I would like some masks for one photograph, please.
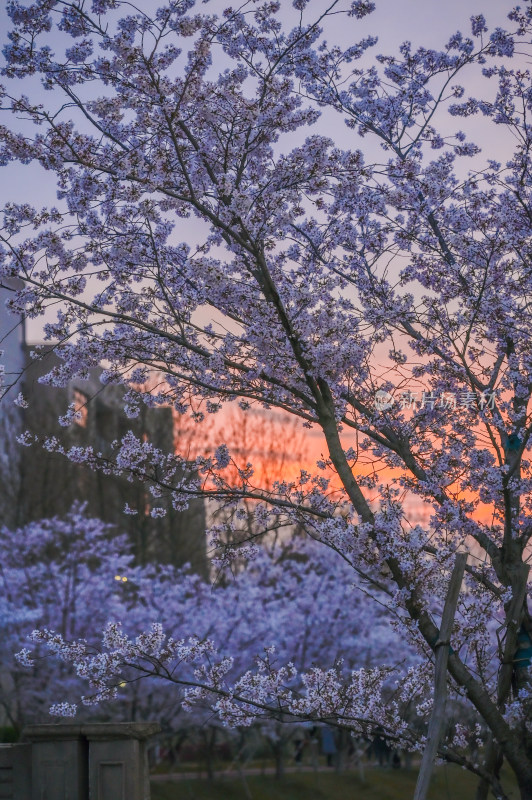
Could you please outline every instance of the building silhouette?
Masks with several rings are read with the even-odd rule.
[[[206,526],[204,501],[194,498],[186,510],[174,510],[169,498],[162,497],[155,501],[143,482],[121,475],[107,474],[70,461],[65,456],[36,445],[25,447],[17,443],[17,436],[25,429],[43,439],[54,435],[64,448],[90,446],[104,457],[113,460],[113,442],[118,441],[129,431],[166,453],[173,453],[175,419],[171,409],[142,407],[138,417],[130,420],[124,412],[124,388],[116,385],[103,386],[99,379],[102,369],[91,369],[88,380],[73,380],[63,389],[38,382],[40,378],[60,362],[52,348],[41,350],[41,358],[35,359],[29,354],[36,348],[25,343],[23,325],[18,325],[15,317],[7,313],[3,301],[0,306],[0,348],[5,352],[0,360],[5,369],[5,384],[11,388],[0,404],[0,524],[19,527],[31,521],[63,514],[70,509],[74,501],[85,503],[87,515],[100,518],[129,535],[137,562],[143,564],[153,561],[179,566],[189,563],[194,571],[206,577],[208,573],[205,530]],[[79,411],[79,418],[66,427],[61,426],[58,420],[73,402]],[[18,408],[11,402],[20,391],[28,403],[28,408]],[[154,505],[166,509],[166,516],[151,516]],[[126,504],[135,514],[124,514]]]

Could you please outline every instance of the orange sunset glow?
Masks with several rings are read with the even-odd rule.
[[[236,403],[223,406],[216,415],[208,415],[197,423],[185,415],[174,414],[174,437],[175,451],[188,459],[209,455],[223,442],[227,444],[233,462],[222,474],[229,483],[238,483],[237,468],[242,468],[251,462],[254,471],[252,481],[254,486],[270,491],[275,481],[296,482],[302,469],[312,474],[321,474],[330,479],[330,490],[332,495],[339,491],[335,473],[330,467],[320,471],[317,462],[328,458],[327,443],[318,425],[310,429],[303,427],[301,420],[281,411],[265,411],[256,407],[243,412]],[[404,474],[404,470],[391,468],[370,452],[358,448],[356,431],[344,428],[342,439],[345,449],[352,448],[360,455],[353,473],[359,478],[373,475],[380,486],[390,485]],[[403,503],[407,524],[428,525],[433,508],[405,489]],[[493,524],[493,508],[479,501],[475,492],[459,492],[456,487],[449,486],[448,491],[457,501],[478,502],[472,517],[484,524]],[[372,505],[378,507],[380,493],[378,488],[372,491],[364,490]],[[483,448],[489,445],[483,438],[481,428],[478,434]]]

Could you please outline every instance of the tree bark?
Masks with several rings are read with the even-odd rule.
[[[272,747],[274,755],[275,765],[275,779],[280,780],[284,777],[285,771],[284,746],[282,739],[276,742],[272,742]]]
[[[519,563],[512,571],[507,569],[512,579],[512,598],[506,607],[505,634],[505,639],[498,678],[497,695],[497,702],[499,711],[503,712],[511,689],[518,633],[526,604],[526,595],[529,566],[523,563]],[[484,765],[487,772],[498,780],[503,761],[503,754],[500,746],[491,734],[486,750]],[[487,779],[481,778],[478,785],[475,800],[487,800],[490,784]],[[521,797],[527,800],[532,800],[530,792],[530,779],[516,772],[519,787],[522,779],[525,795],[521,789]]]
[[[216,736],[217,730],[214,726],[210,726],[204,734],[205,754],[207,777],[209,781],[214,781],[214,772],[215,752]]]
[[[446,597],[438,639],[434,646],[436,654],[435,662],[434,696],[433,707],[428,732],[427,742],[423,756],[414,796],[414,800],[425,800],[427,793],[433,768],[434,760],[440,741],[444,719],[447,689],[447,668],[451,634],[460,590],[467,560],[467,553],[457,553]]]

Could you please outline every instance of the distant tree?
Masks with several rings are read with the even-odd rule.
[[[308,437],[296,419],[285,413],[275,416],[258,409],[253,412],[234,408],[219,425],[218,436],[224,440],[232,457],[224,473],[224,478],[228,485],[239,486],[242,467],[248,464],[253,464],[253,481],[262,491],[273,492],[280,475],[285,478],[296,477],[302,464],[310,464]],[[302,523],[294,525],[291,515],[278,515],[266,526],[256,518],[255,509],[257,501],[251,498],[243,498],[237,508],[229,495],[227,502],[211,502],[211,532],[216,531],[218,545],[223,549],[228,545],[234,547],[252,541],[273,544],[277,542],[279,536],[296,535],[303,532]]]
[[[403,44],[398,55],[369,57],[374,37],[357,38],[357,23],[374,9],[369,0],[332,1],[309,22],[305,0],[281,12],[279,2],[248,2],[215,15],[213,1],[196,14],[192,0],[174,0],[149,13],[118,0],[79,2],[39,1],[27,6],[11,1],[3,103],[19,119],[2,131],[1,161],[36,162],[57,178],[60,208],[37,210],[29,203],[5,206],[2,275],[21,277],[25,289],[13,294],[12,308],[32,318],[56,307],[58,316],[44,328],[64,362],[48,378],[59,385],[106,359],[106,380],[128,385],[127,412],[134,416],[140,404],[172,403],[181,414],[215,413],[226,400],[284,411],[322,432],[328,450],[315,475],[303,468],[295,480],[277,480],[269,490],[256,484],[251,466],[240,464],[237,487],[226,479],[231,456],[225,443],[195,463],[189,480],[186,461],[125,434],[112,458],[74,447],[68,457],[113,472],[141,476],[155,499],[168,493],[177,508],[199,493],[235,506],[253,499],[257,532],[284,515],[337,553],[377,591],[385,593],[403,625],[403,636],[425,659],[418,670],[404,678],[398,691],[403,698],[424,691],[438,641],[439,615],[455,553],[460,547],[472,551],[448,660],[449,684],[473,709],[490,736],[480,764],[447,737],[439,753],[478,774],[480,798],[490,789],[501,799],[500,764],[506,760],[525,799],[532,797],[529,577],[532,356],[530,307],[531,91],[527,61],[532,23],[530,4],[510,11],[508,29],[489,29],[481,13],[471,17],[471,35],[455,33],[441,50]],[[227,722],[249,722],[264,712],[278,718],[332,719],[357,731],[379,722],[390,736],[408,739],[403,716],[383,712],[384,675],[378,667],[356,672],[350,680],[337,670],[305,673],[305,690],[296,696],[294,667],[277,667],[270,656],[234,683],[226,683],[230,661],[216,661],[210,643],[170,644],[158,628],[133,645],[113,626],[105,634],[107,672],[75,646],[59,646],[105,697],[126,663],[137,657],[174,681],[189,673],[174,664],[200,663],[188,701],[208,699]],[[509,150],[502,163],[487,159],[462,130],[476,114],[483,117],[483,130],[499,128]],[[409,524],[404,495],[411,492],[431,511],[428,525]],[[320,112],[327,114],[327,134],[345,122],[354,146],[342,149],[318,127]],[[330,42],[327,26],[343,10],[348,48]],[[35,99],[15,93],[14,82],[25,79],[30,94],[39,76],[48,93]],[[166,377],[159,394],[138,389],[154,367]],[[371,473],[358,468],[365,453],[375,462]],[[342,494],[331,491],[331,470]],[[193,223],[202,244],[193,247]]]
[[[112,535],[112,529],[98,520],[88,519],[81,508],[74,508],[69,516],[36,522],[19,529],[0,528],[0,583],[3,607],[1,618],[3,646],[1,660],[2,685],[1,702],[4,710],[17,727],[28,721],[46,717],[53,695],[64,686],[81,688],[80,679],[76,681],[73,669],[65,664],[45,669],[44,663],[30,675],[19,667],[13,657],[15,652],[28,643],[28,635],[36,627],[54,628],[64,637],[87,637],[97,641],[98,629],[107,622],[109,614],[123,613],[127,610],[119,600],[116,574],[125,575],[132,566],[126,540]]]
[[[0,701],[16,726],[47,717],[50,702],[61,693],[80,691],[82,684],[67,661],[60,668],[42,652],[30,672],[13,658],[14,652],[25,648],[32,630],[54,630],[55,642],[83,639],[90,652],[96,653],[102,630],[110,619],[125,619],[124,632],[143,631],[155,622],[178,636],[186,632],[198,642],[211,638],[216,647],[232,658],[232,673],[239,677],[267,642],[276,649],[277,657],[301,670],[343,659],[345,669],[367,664],[371,653],[383,658],[389,639],[394,640],[385,611],[376,616],[363,593],[345,588],[350,570],[331,552],[326,560],[314,560],[316,545],[302,542],[263,550],[239,576],[211,586],[198,575],[166,565],[135,565],[130,540],[99,520],[86,517],[83,507],[75,507],[66,517],[37,521],[15,531],[0,529],[0,583],[3,602],[1,621],[4,643],[0,668],[4,687]],[[118,693],[125,714],[137,719],[156,714],[169,729],[207,723],[212,716],[210,705],[191,707],[192,717],[179,716],[180,703],[166,680],[156,688],[139,680],[133,667],[119,684]],[[398,664],[406,657],[396,640],[395,657]],[[359,609],[355,625],[351,616],[354,605]],[[352,601],[346,604],[346,591]]]
[[[110,619],[128,617],[133,628],[143,629],[162,617],[167,625],[180,626],[209,595],[210,587],[196,575],[169,565],[152,564],[142,567],[135,563],[131,539],[100,520],[87,517],[84,506],[74,506],[68,515],[33,522],[19,529],[0,528],[0,592],[2,599],[0,623],[4,645],[0,658],[0,703],[11,722],[19,729],[26,723],[47,720],[51,703],[65,692],[82,692],[83,682],[69,663],[62,663],[59,668],[47,657],[47,651],[40,652],[31,671],[21,667],[13,656],[28,645],[31,632],[36,628],[53,629],[61,636],[70,639],[81,638],[96,652],[103,628]],[[135,719],[157,716],[166,730],[174,729],[181,705],[172,698],[168,687],[132,684],[129,688],[125,683],[120,688],[120,707],[98,710],[101,717],[118,714]]]

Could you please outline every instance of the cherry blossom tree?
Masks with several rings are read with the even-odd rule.
[[[28,637],[35,628],[54,630],[67,639],[82,637],[88,645],[96,646],[101,638],[101,631],[110,618],[128,618],[133,628],[144,629],[161,616],[163,606],[173,610],[164,618],[166,622],[178,625],[195,611],[209,592],[209,586],[192,573],[166,565],[138,566],[135,562],[131,540],[100,520],[87,517],[85,507],[75,505],[67,516],[36,521],[18,529],[0,528],[0,583],[2,599],[0,622],[4,645],[0,661],[0,702],[7,716],[18,730],[29,722],[47,721],[50,705],[66,691],[71,695],[81,693],[83,685],[70,664],[63,662],[58,666],[47,659],[45,650],[34,654],[34,667],[30,672],[18,664],[14,655],[28,646]],[[167,686],[124,685],[120,689],[120,702],[111,709],[98,709],[100,718],[122,715],[127,719],[158,718],[166,730],[175,727],[180,708]]]
[[[28,637],[35,628],[53,630],[67,639],[82,637],[89,646],[96,646],[101,638],[101,631],[110,618],[128,618],[133,630],[146,628],[166,610],[165,624],[178,627],[187,619],[194,627],[198,610],[210,595],[210,587],[190,572],[164,564],[141,567],[135,563],[131,541],[100,520],[88,518],[84,506],[74,506],[69,515],[36,521],[18,529],[0,528],[0,581],[2,601],[0,621],[4,645],[0,661],[0,702],[8,718],[18,730],[28,723],[47,720],[50,705],[67,691],[71,695],[82,693],[83,685],[70,664],[64,662],[59,666],[47,659],[45,650],[34,653],[34,666],[31,672],[19,665],[14,655],[28,646]],[[99,709],[99,718],[122,715],[127,719],[157,718],[165,730],[174,730],[180,713],[191,726],[191,720],[183,714],[168,685],[124,684],[120,688],[120,701],[110,709]]]
[[[45,717],[51,701],[66,691],[72,696],[81,692],[82,684],[66,661],[59,668],[42,652],[32,654],[33,666],[31,672],[19,665],[13,655],[18,650],[23,664],[27,659],[28,636],[36,628],[45,633],[34,634],[34,638],[70,640],[83,638],[86,647],[96,651],[101,632],[109,619],[124,619],[131,634],[146,629],[155,621],[173,634],[187,634],[201,642],[210,637],[217,649],[232,659],[232,674],[241,675],[266,642],[275,647],[278,659],[293,663],[301,670],[343,659],[346,669],[369,663],[372,654],[381,660],[393,642],[396,663],[406,669],[410,654],[401,647],[399,636],[390,629],[388,616],[383,608],[377,616],[363,593],[350,587],[350,568],[330,550],[326,559],[315,558],[317,545],[299,540],[291,544],[265,549],[236,577],[211,585],[196,574],[167,565],[135,566],[130,541],[98,520],[86,518],[83,508],[74,508],[66,517],[37,521],[17,530],[0,529],[0,535],[3,648],[1,669],[4,685],[0,700],[16,727]],[[212,724],[210,704],[195,706],[184,716],[178,696],[167,680],[142,682],[131,668],[117,688],[123,714],[138,719],[156,716],[168,732]],[[99,715],[113,713],[112,709],[99,710]],[[356,623],[352,617],[353,607],[357,608]]]
[[[199,493],[233,506],[236,527],[244,500],[253,500],[256,532],[286,519],[332,550],[395,611],[406,639],[424,659],[399,682],[398,697],[422,696],[438,642],[439,616],[456,551],[471,552],[447,664],[450,689],[468,704],[489,737],[481,759],[469,759],[459,736],[441,743],[440,754],[479,775],[479,796],[505,797],[499,777],[503,760],[515,774],[523,799],[532,797],[529,577],[531,344],[530,339],[530,75],[526,66],[532,23],[531,7],[512,9],[505,28],[490,28],[481,13],[472,17],[469,33],[456,33],[439,49],[403,44],[397,54],[372,56],[376,38],[356,33],[374,7],[368,0],[321,3],[244,2],[236,9],[172,0],[149,12],[117,0],[39,0],[27,6],[15,0],[7,5],[13,26],[5,53],[3,104],[16,118],[2,130],[2,162],[37,163],[56,179],[58,208],[9,203],[4,209],[2,275],[22,278],[25,288],[12,294],[11,308],[31,319],[46,313],[45,333],[63,360],[47,379],[58,386],[105,360],[104,381],[126,384],[128,413],[134,417],[141,404],[172,404],[179,413],[200,419],[228,402],[286,412],[323,434],[325,454],[313,473],[302,467],[298,478],[261,486],[248,463],[238,461],[223,442],[190,467],[179,453],[168,456],[130,434],[122,437],[111,460],[90,449],[72,448],[67,457],[112,472],[142,476],[155,499],[168,494],[177,508]],[[111,695],[125,661],[187,683],[190,664],[196,668],[185,702],[208,701],[227,723],[244,724],[261,715],[332,720],[358,731],[379,724],[399,740],[410,740],[404,717],[386,698],[387,669],[370,665],[347,676],[335,666],[300,672],[269,654],[236,681],[228,678],[233,663],[208,640],[170,641],[158,626],[133,641],[114,624],[104,632],[104,654],[94,658],[79,645],[51,637],[50,644],[90,679],[99,698]],[[469,133],[482,118],[482,131],[496,130],[507,148],[501,163],[484,154]],[[350,47],[331,42],[329,33],[342,12]],[[153,368],[165,376],[157,392],[144,390]],[[416,504],[428,514],[423,526],[409,512]],[[221,561],[243,555],[227,547]],[[47,94],[34,92],[38,77]],[[61,450],[53,438],[44,446]]]
[[[2,653],[2,706],[17,728],[46,714],[54,693],[59,693],[64,685],[81,690],[80,680],[76,683],[74,671],[65,664],[46,667],[39,660],[39,667],[30,674],[19,667],[13,657],[15,652],[28,644],[27,636],[36,626],[55,629],[67,638],[84,637],[95,639],[110,615],[124,613],[126,607],[121,600],[116,575],[124,576],[134,568],[125,537],[113,535],[112,529],[99,521],[87,518],[82,507],[74,507],[67,517],[39,521],[13,531],[3,526],[0,530],[0,583],[2,590],[2,637],[5,644]]]

